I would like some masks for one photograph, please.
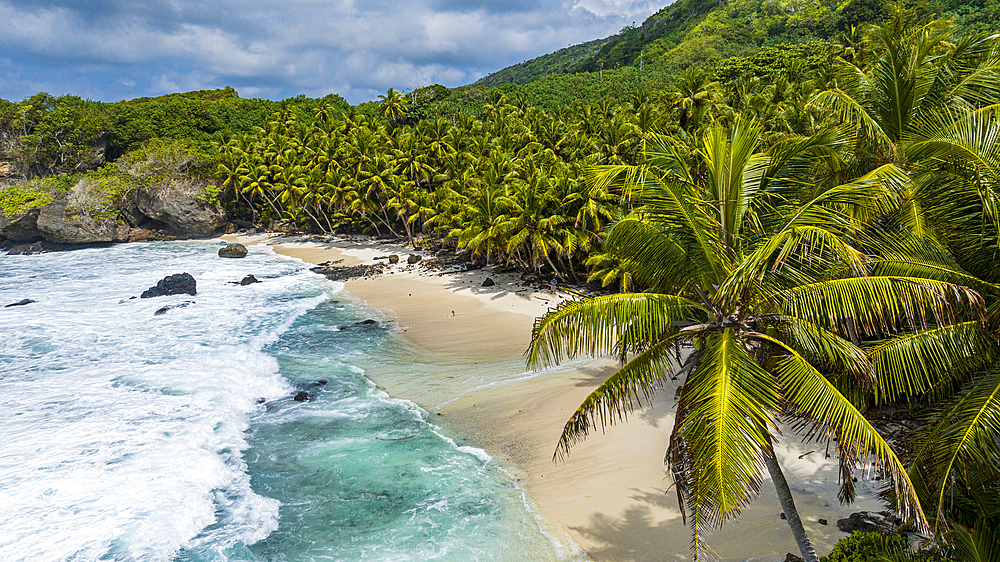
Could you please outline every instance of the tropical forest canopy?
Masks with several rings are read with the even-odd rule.
[[[434,85],[404,93],[391,89],[374,101],[352,106],[336,95],[275,101],[240,98],[231,88],[107,103],[41,93],[16,103],[0,101],[0,157],[7,176],[0,203],[8,216],[62,197],[84,177],[106,188],[105,213],[120,211],[130,172],[184,161],[183,172],[205,179],[205,199],[223,204],[231,217],[258,225],[316,232],[365,232],[462,252],[471,259],[623,291],[600,300],[579,301],[537,324],[529,360],[537,366],[590,350],[617,354],[627,366],[584,404],[567,425],[559,450],[565,453],[600,420],[624,411],[661,381],[673,345],[693,346],[682,402],[691,425],[677,425],[670,464],[702,554],[701,531],[730,518],[755,497],[764,465],[774,476],[769,429],[779,416],[790,415],[835,445],[844,470],[842,500],[853,498],[852,471],[868,461],[891,483],[886,494],[913,527],[937,537],[941,555],[968,560],[1000,524],[1000,406],[1000,366],[996,365],[1000,231],[1000,39],[988,33],[997,6],[983,2],[891,6],[872,0],[830,2],[682,0],[615,36],[554,53],[457,89]],[[861,414],[876,404],[895,401],[931,404],[944,414],[933,417],[909,454],[899,457]],[[719,372],[754,382],[732,391],[737,402],[713,403]],[[696,420],[727,420],[726,434],[717,431]]]

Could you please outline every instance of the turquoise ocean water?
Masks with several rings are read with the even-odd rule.
[[[0,256],[0,305],[28,298],[37,302],[0,311],[0,560],[75,561],[556,560],[560,557],[523,492],[488,454],[471,443],[458,442],[414,403],[389,397],[368,380],[359,365],[377,364],[381,356],[397,354],[399,343],[382,324],[356,325],[377,314],[353,302],[340,285],[308,271],[307,265],[258,246],[243,261],[216,258],[219,241],[132,244],[35,256]],[[188,271],[198,280],[198,294],[130,300],[166,275]],[[245,287],[231,283],[251,273],[263,282]],[[311,394],[309,402],[292,400],[300,390]],[[161,315],[154,315],[162,306],[183,304]]]

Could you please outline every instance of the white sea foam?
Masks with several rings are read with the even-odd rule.
[[[27,306],[0,309],[4,335],[0,340],[0,539],[0,560],[171,560],[183,548],[200,548],[199,542],[222,548],[237,542],[252,544],[277,528],[278,502],[252,492],[242,455],[249,418],[260,398],[272,399],[287,395],[292,389],[278,373],[278,364],[261,349],[276,340],[297,317],[325,299],[329,284],[297,264],[277,259],[256,248],[246,260],[224,260],[214,256],[218,245],[209,242],[174,245],[141,244],[20,258],[0,257],[0,305],[26,298],[37,301]],[[187,271],[198,280],[198,294],[130,300],[164,276]],[[263,283],[247,286],[227,284],[253,272]],[[155,310],[187,301],[194,303],[154,317]]]

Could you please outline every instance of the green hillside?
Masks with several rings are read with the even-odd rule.
[[[503,84],[526,84],[548,75],[570,72],[574,71],[580,64],[589,60],[607,44],[614,41],[617,36],[596,40],[568,47],[519,64],[513,65],[491,74],[477,81],[474,85],[479,86],[492,87]]]
[[[833,42],[856,25],[880,21],[887,15],[890,2],[875,0],[679,0],[648,17],[640,26],[627,26],[613,36],[570,47],[504,69],[481,79],[475,85],[492,87],[503,84],[525,84],[547,76],[633,67],[641,67],[669,78],[675,77],[690,66],[705,66],[725,59],[750,57],[769,46],[805,43]],[[932,0],[919,3],[925,12],[952,18],[967,31],[985,31],[1000,14],[1000,3],[993,0],[976,0],[969,2],[954,0]]]

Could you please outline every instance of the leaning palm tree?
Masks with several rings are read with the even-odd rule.
[[[764,153],[756,152],[760,128],[739,119],[728,136],[720,127],[709,130],[692,166],[685,151],[662,137],[650,142],[642,166],[605,166],[594,170],[588,180],[595,189],[614,187],[638,202],[633,212],[611,228],[603,248],[644,292],[611,295],[567,302],[536,321],[526,360],[536,368],[581,354],[616,354],[624,364],[588,397],[567,422],[555,453],[561,458],[599,423],[612,423],[646,399],[669,378],[682,378],[675,423],[666,457],[684,515],[692,530],[695,560],[710,553],[704,533],[734,517],[758,495],[765,468],[772,479],[791,530],[805,561],[819,560],[805,532],[773,449],[782,417],[810,437],[832,440],[839,458],[842,502],[854,499],[853,470],[871,465],[891,483],[900,514],[924,530],[929,529],[919,500],[899,458],[861,413],[858,398],[882,399],[881,381],[934,375],[916,368],[898,370],[899,362],[921,356],[928,365],[958,361],[973,349],[983,330],[959,320],[978,317],[981,305],[977,292],[941,279],[877,274],[869,256],[854,244],[871,236],[864,219],[884,214],[893,167],[838,186],[810,185],[823,166],[838,166],[837,150],[849,135],[835,130],[783,141]],[[678,343],[694,348],[678,365],[671,360]],[[790,197],[805,185],[816,194],[803,202]]]

